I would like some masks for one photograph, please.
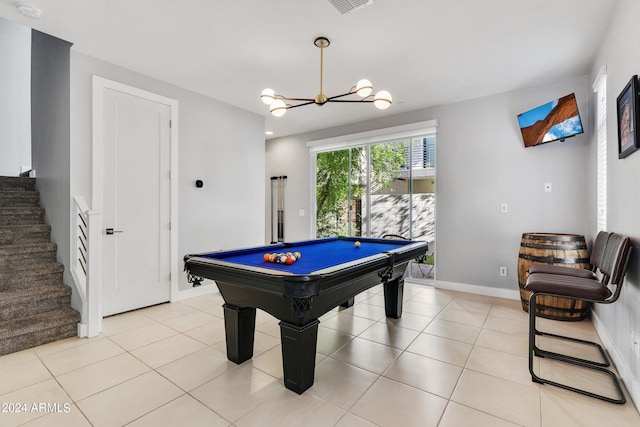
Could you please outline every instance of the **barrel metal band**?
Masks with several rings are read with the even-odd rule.
[[[520,258],[532,261],[537,261],[545,263],[564,264],[573,264],[580,263],[589,264],[590,260],[589,258],[558,258],[551,256],[539,256],[523,254],[519,254],[519,258]]]
[[[562,250],[582,250],[587,249],[586,244],[581,244],[570,246],[545,245],[540,244],[536,244],[521,242],[521,247],[531,248],[535,249],[539,249]]]
[[[523,239],[536,240],[546,240],[570,242],[575,241],[584,241],[584,236],[576,235],[565,235],[547,234],[543,234],[537,235],[524,233],[522,237]]]

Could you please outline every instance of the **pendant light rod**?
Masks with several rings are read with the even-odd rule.
[[[320,104],[321,105],[327,102],[326,96],[323,93],[323,54],[324,48],[329,46],[330,42],[327,38],[323,37],[317,37],[314,42],[315,45],[320,48],[320,90],[319,94],[316,98],[316,100],[320,99],[325,101]]]

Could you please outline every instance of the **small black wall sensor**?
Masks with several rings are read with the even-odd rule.
[[[204,184],[202,180],[196,180],[195,184],[197,188],[202,188]]]

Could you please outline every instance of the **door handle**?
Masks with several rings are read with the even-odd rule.
[[[106,228],[106,234],[109,235],[113,235],[115,233],[121,233],[124,231],[120,230],[115,230],[112,228]]]

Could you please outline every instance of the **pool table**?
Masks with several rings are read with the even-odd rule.
[[[368,238],[356,238],[340,236],[236,250],[187,255],[183,258],[189,281],[197,286],[204,278],[215,280],[225,302],[223,306],[228,359],[238,364],[252,358],[253,354],[256,308],[263,310],[280,320],[284,383],[287,388],[299,394],[313,386],[318,325],[318,318],[339,305],[347,307],[353,304],[355,295],[380,283],[384,284],[385,313],[387,317],[400,318],[402,311],[404,273],[409,261],[425,253],[428,247],[426,242]],[[301,258],[291,265],[268,262],[263,259],[264,253],[281,253],[300,252]]]

